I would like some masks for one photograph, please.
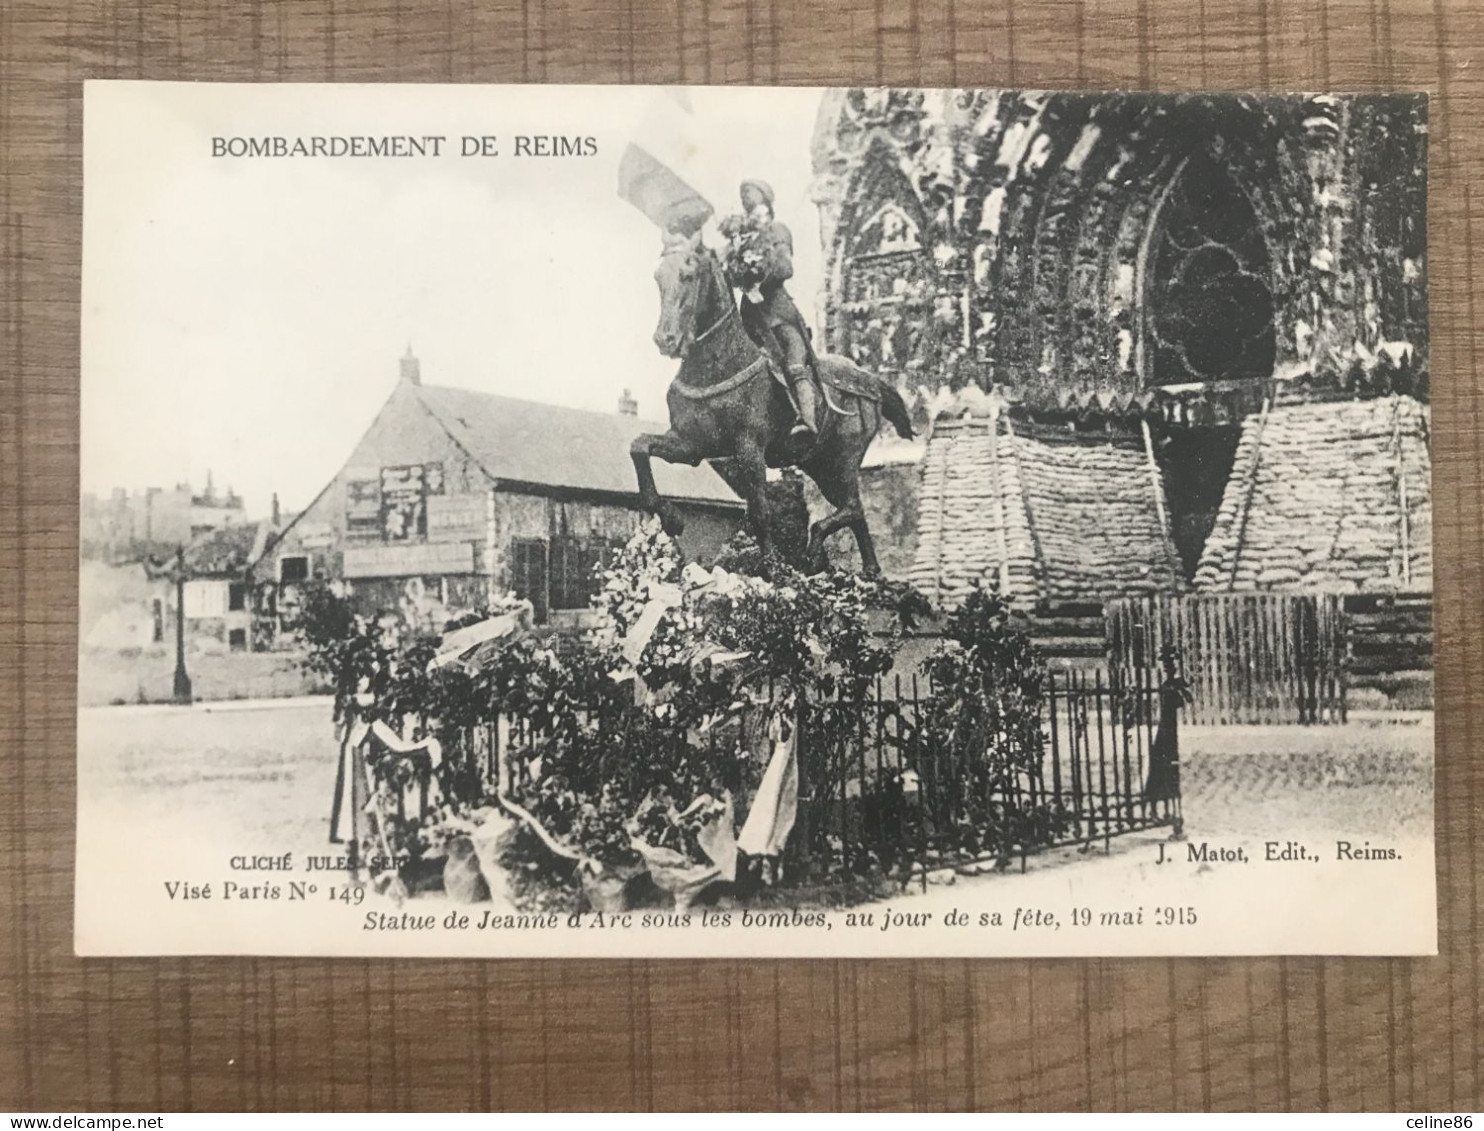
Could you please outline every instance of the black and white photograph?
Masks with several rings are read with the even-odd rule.
[[[84,96],[81,483],[76,951],[83,955],[742,957],[1435,954],[1432,476],[1427,275],[1428,102],[1424,94],[1167,94],[978,89],[92,83]]]

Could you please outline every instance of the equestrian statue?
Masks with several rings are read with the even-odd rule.
[[[812,479],[834,511],[811,525],[807,555],[812,567],[823,567],[825,539],[847,527],[855,536],[864,572],[879,575],[879,565],[860,497],[859,472],[865,453],[885,419],[903,439],[914,435],[904,400],[890,383],[841,357],[815,354],[807,325],[784,286],[793,273],[790,230],[773,217],[773,192],[765,182],[750,179],[741,185],[742,215],[724,218],[717,227],[728,242],[723,258],[701,239],[712,208],[681,180],[642,151],[632,146],[620,168],[620,194],[650,215],[663,230],[662,254],[655,275],[662,307],[653,339],[660,353],[681,363],[668,389],[669,432],[638,435],[630,446],[643,508],[657,515],[671,537],[683,531],[683,520],[675,505],[657,492],[651,460],[695,466],[706,460],[746,503],[749,524],[765,561],[772,555],[767,469],[795,467]]]

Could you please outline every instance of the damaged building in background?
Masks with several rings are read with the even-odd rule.
[[[895,380],[932,431],[920,464],[893,473],[917,482],[916,530],[906,577],[948,606],[982,582],[1023,603],[1148,593],[1303,590],[1354,593],[1431,589],[1425,210],[1426,101],[1420,97],[1323,96],[1286,98],[852,89],[831,94],[820,113],[813,155],[827,269],[823,301],[827,347]]]
[[[1173,644],[1194,678],[1197,716],[1207,721],[1342,720],[1349,704],[1424,705],[1431,702],[1431,462],[1426,277],[1426,100],[1421,96],[1154,95],[849,89],[831,93],[821,107],[812,154],[826,265],[821,303],[827,348],[889,377],[910,398],[924,442],[918,459],[882,459],[862,477],[868,512],[878,523],[886,567],[950,610],[981,584],[1008,597],[1054,662],[1147,665]]]

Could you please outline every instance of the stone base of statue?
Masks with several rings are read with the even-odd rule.
[[[768,503],[768,523],[775,559],[800,572],[811,572],[814,567],[808,557],[810,518],[804,495],[804,480],[799,472],[790,469],[784,471],[779,479],[768,482],[766,488]],[[767,571],[755,539],[749,531],[743,530],[734,536],[718,557],[716,564],[732,572],[766,577]]]

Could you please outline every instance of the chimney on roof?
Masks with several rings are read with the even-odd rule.
[[[279,498],[276,491],[272,493],[271,502],[271,525],[276,530],[280,525],[281,516]]]
[[[622,389],[618,402],[617,408],[620,415],[638,417],[638,401],[633,397],[631,389],[626,387]]]
[[[421,385],[420,364],[409,343],[405,354],[400,360],[400,379],[414,385]]]

